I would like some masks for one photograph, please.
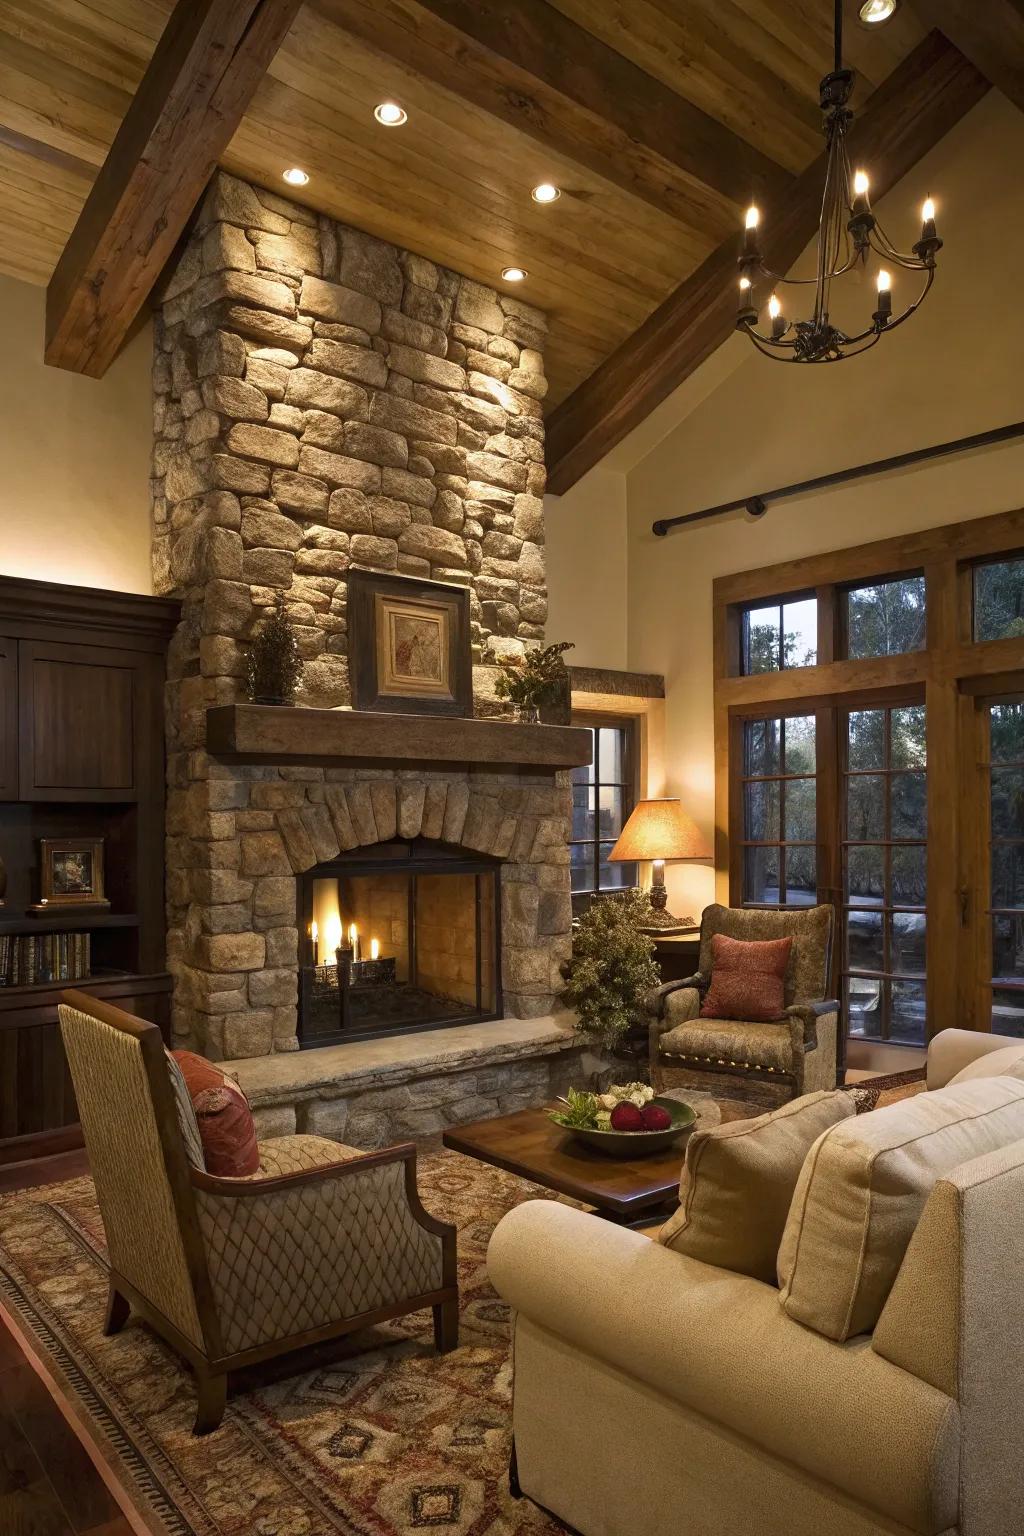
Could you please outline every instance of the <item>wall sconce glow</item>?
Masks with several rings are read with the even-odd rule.
[[[378,123],[388,127],[404,125],[408,119],[408,114],[401,106],[392,101],[384,101],[376,106],[374,110],[374,116]]]
[[[883,23],[889,20],[896,11],[898,0],[864,0],[859,9],[860,20],[867,25],[875,25]]]
[[[745,293],[749,291],[751,287],[751,282],[749,278],[744,276],[739,279],[739,287],[741,292]]]
[[[517,266],[509,266],[502,269],[501,275],[503,279],[509,282],[522,282],[528,275],[527,271]]]
[[[559,199],[561,195],[560,189],[552,183],[541,183],[534,187],[531,194],[534,201],[543,204],[549,204]]]
[[[311,176],[299,167],[292,167],[283,171],[282,176],[286,183],[292,186],[306,186],[309,182]]]

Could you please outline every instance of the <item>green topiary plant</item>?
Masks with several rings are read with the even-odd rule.
[[[612,1044],[622,1039],[631,1028],[645,1024],[644,998],[662,981],[653,957],[654,941],[640,930],[640,925],[650,921],[650,907],[646,895],[637,889],[620,893],[594,899],[574,927],[572,956],[562,999],[577,1011],[580,1030]]]
[[[524,712],[534,712],[556,697],[565,677],[566,667],[562,658],[565,652],[574,647],[572,642],[562,642],[545,647],[528,650],[523,658],[504,660],[499,663],[499,675],[495,683],[495,693],[497,697],[508,700]]]
[[[295,635],[285,613],[282,600],[278,598],[275,608],[261,626],[251,642],[246,660],[246,680],[249,697],[258,704],[292,705],[296,688],[302,675],[303,667]]]

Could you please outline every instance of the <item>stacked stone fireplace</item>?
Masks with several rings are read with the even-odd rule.
[[[299,970],[309,957],[299,877],[344,855],[413,841],[461,851],[500,866],[500,996],[506,1018],[540,1018],[555,1008],[570,932],[567,774],[487,764],[258,757],[212,752],[207,743],[206,710],[243,699],[246,646],[261,619],[282,598],[305,660],[299,704],[319,709],[349,708],[346,572],[356,565],[456,583],[470,589],[475,714],[501,714],[493,689],[497,659],[543,640],[546,611],[542,509],[544,482],[544,316],[532,307],[246,183],[218,173],[163,295],[156,326],[154,500],[156,586],[183,598],[183,620],[172,647],[167,698],[169,963],[175,977],[174,1040],[228,1060],[296,1050]]]

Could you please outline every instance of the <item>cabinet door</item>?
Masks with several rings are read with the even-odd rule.
[[[105,648],[30,641],[19,642],[20,798],[30,800],[130,800],[137,797],[138,787],[133,745],[138,663],[132,655]]]
[[[17,641],[0,636],[0,799],[15,799],[18,793],[18,757],[17,740],[18,718],[17,712],[18,698]]]

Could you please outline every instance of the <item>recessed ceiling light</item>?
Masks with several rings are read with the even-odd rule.
[[[864,0],[859,9],[860,20],[867,25],[876,25],[888,21],[897,10],[898,0]]]
[[[531,194],[534,201],[543,204],[554,203],[561,195],[560,189],[552,183],[541,183],[534,187]]]
[[[511,282],[519,282],[524,280],[528,274],[526,270],[516,266],[509,266],[502,269],[501,275],[504,280]]]
[[[296,186],[304,186],[309,183],[310,178],[308,173],[298,167],[291,167],[283,172],[283,178],[289,185]]]
[[[408,114],[401,106],[392,101],[384,101],[377,105],[374,111],[374,117],[381,124],[385,126],[402,126],[408,121]]]

